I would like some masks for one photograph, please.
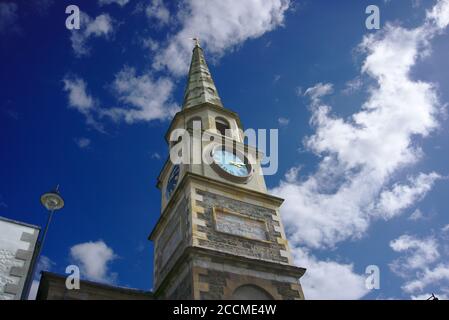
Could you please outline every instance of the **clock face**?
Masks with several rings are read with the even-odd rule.
[[[169,199],[176,187],[179,179],[180,168],[179,165],[175,165],[172,170],[169,177],[166,188],[166,198]]]
[[[245,177],[249,176],[250,172],[249,166],[245,162],[244,158],[234,153],[227,150],[220,149],[216,149],[213,153],[213,157],[214,161],[219,167],[219,168],[223,170],[229,174],[236,177]]]

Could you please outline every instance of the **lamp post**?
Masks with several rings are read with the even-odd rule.
[[[49,211],[47,222],[43,233],[37,245],[37,249],[35,254],[33,258],[31,269],[28,278],[28,282],[24,291],[22,295],[22,299],[27,299],[30,291],[33,280],[36,267],[38,263],[47,234],[54,212],[63,208],[64,206],[64,202],[63,198],[59,195],[59,186],[58,184],[54,190],[46,193],[41,196],[40,201],[43,206]]]

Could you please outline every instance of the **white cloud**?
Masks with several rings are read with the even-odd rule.
[[[283,126],[287,126],[289,124],[290,120],[287,118],[281,117],[277,119],[279,120],[278,121],[279,125]]]
[[[88,94],[86,88],[86,84],[84,80],[75,76],[67,76],[63,79],[64,85],[64,90],[69,93],[68,99],[69,97],[69,105],[84,114],[90,112],[90,110],[94,108],[95,102],[91,95]]]
[[[353,93],[357,91],[362,88],[363,84],[361,77],[357,77],[353,79],[347,82],[346,81],[345,87],[342,92],[344,94],[348,95]]]
[[[128,106],[127,108],[113,108],[102,111],[103,115],[108,116],[117,121],[124,120],[128,123],[132,123],[140,121],[162,120],[170,118],[180,109],[175,103],[171,101],[174,88],[173,82],[168,78],[162,78],[154,79],[148,74],[137,76],[134,68],[126,67],[117,74],[113,85],[113,89],[121,102]]]
[[[288,182],[294,183],[297,179],[299,174],[299,172],[301,168],[299,167],[293,167],[289,169],[285,175],[285,180]]]
[[[130,1],[128,0],[98,0],[99,5],[101,6],[115,3],[122,7],[128,3]]]
[[[408,219],[414,221],[415,221],[419,220],[424,219],[424,215],[420,209],[419,208],[415,210],[414,210],[412,214],[410,215]]]
[[[145,11],[147,16],[151,19],[152,19],[156,20],[158,24],[163,25],[167,25],[170,21],[170,13],[166,6],[164,4],[162,0],[152,0],[151,3],[147,7]]]
[[[333,261],[328,260],[324,261],[320,261],[306,251],[298,248],[294,248],[293,253],[296,264],[306,268],[307,270],[305,274],[301,279],[301,283],[306,299],[312,300],[317,299],[322,299],[326,300],[335,299],[341,300],[350,299],[352,300],[359,299],[366,295],[369,291],[366,287],[365,283],[366,277],[358,274],[354,272],[352,264],[343,264]]]
[[[142,43],[143,47],[148,49],[152,52],[157,51],[159,47],[159,43],[156,41],[150,38],[145,38],[147,39],[142,39]]]
[[[69,107],[76,109],[78,111],[85,116],[87,124],[101,132],[105,132],[104,131],[103,125],[98,122],[95,118],[95,114],[98,112],[98,108],[96,100],[88,93],[87,89],[87,85],[85,81],[77,76],[73,75],[68,75],[63,78],[64,87],[64,91],[68,92],[68,97]]]
[[[396,252],[401,253],[401,256],[390,263],[390,269],[405,280],[402,289],[405,293],[410,294],[412,299],[421,298],[426,295],[429,298],[430,294],[424,293],[424,290],[430,290],[434,292],[441,292],[440,298],[444,298],[444,295],[449,294],[449,264],[447,263],[448,253],[447,249],[445,245],[447,241],[443,229],[426,238],[421,238],[410,235],[402,235],[396,239],[390,242],[390,247]],[[440,246],[443,250],[440,253]]]
[[[431,10],[427,12],[427,19],[437,25],[439,29],[443,29],[447,27],[449,24],[449,0],[440,0]]]
[[[305,140],[306,147],[321,158],[316,172],[300,181],[283,181],[271,192],[286,199],[281,209],[287,232],[293,246],[304,245],[315,248],[334,247],[338,242],[363,236],[372,220],[381,218],[388,219],[398,215],[421,199],[430,189],[439,176],[435,173],[419,173],[404,183],[392,181],[398,171],[417,162],[424,152],[414,143],[414,137],[426,137],[440,126],[437,118],[444,106],[439,102],[434,84],[412,79],[409,73],[418,60],[429,53],[431,39],[441,30],[427,20],[419,28],[406,29],[396,25],[387,24],[382,31],[366,35],[360,45],[360,50],[365,56],[362,67],[362,73],[371,77],[378,84],[370,88],[368,97],[359,110],[347,119],[333,115],[331,107],[321,102],[321,97],[332,92],[332,85],[320,83],[304,92],[311,98],[312,123],[316,132]]]
[[[81,12],[81,23],[82,27],[78,30],[74,29],[73,28],[71,38],[72,47],[77,57],[89,55],[90,49],[87,45],[88,40],[93,37],[104,37],[107,39],[111,36],[114,30],[112,23],[113,23],[113,19],[107,14],[102,14],[93,19],[83,12]]]
[[[184,0],[179,7],[179,12],[177,16],[178,22],[181,26],[181,30],[168,39],[167,44],[155,58],[154,66],[157,70],[166,68],[175,75],[179,76],[185,74],[189,65],[192,47],[191,37],[199,37],[203,46],[207,48],[207,52],[212,55],[219,56],[223,55],[227,50],[231,49],[247,40],[259,37],[265,33],[274,29],[283,23],[285,11],[289,8],[289,0],[257,0],[235,1],[207,0]]]
[[[420,173],[417,177],[409,178],[409,184],[394,184],[392,188],[381,192],[380,196],[375,208],[373,209],[373,213],[386,219],[391,218],[400,213],[406,208],[407,208],[425,196],[427,192],[431,189],[435,181],[441,178],[441,176],[433,172],[429,174]]]
[[[108,264],[116,259],[117,257],[113,250],[109,247],[101,240],[94,242],[91,241],[75,245],[70,249],[70,256],[77,265],[78,263],[82,275],[88,279],[93,281],[108,282],[115,283],[116,274],[109,272]]]
[[[445,294],[441,293],[423,293],[425,294],[413,295],[412,294],[411,299],[414,300],[428,300],[432,295],[432,294],[440,300],[449,300],[449,296]]]
[[[81,137],[82,138],[77,138],[76,137],[75,142],[79,148],[84,149],[90,146],[91,142],[91,140],[87,138]]]
[[[438,244],[435,238],[432,237],[421,239],[408,235],[403,235],[398,238],[390,242],[390,247],[396,252],[402,252],[406,253],[404,257],[393,261],[393,263],[389,265],[393,271],[401,275],[411,270],[418,269],[424,269],[430,264],[436,261],[440,256],[438,249]]]
[[[69,106],[77,110],[85,116],[88,124],[89,125],[101,132],[105,132],[103,125],[99,122],[102,118],[107,117],[115,121],[125,121],[129,124],[140,121],[165,120],[171,118],[179,109],[178,105],[172,101],[172,95],[174,88],[174,84],[172,80],[168,78],[162,78],[153,79],[149,74],[145,74],[138,76],[134,68],[126,67],[117,74],[111,87],[120,102],[125,105],[122,107],[115,107],[109,108],[101,107],[97,101],[87,92],[87,85],[83,79],[73,75],[67,76],[63,79],[64,89],[68,94]]]
[[[409,293],[413,293],[418,292],[424,290],[428,286],[433,284],[437,284],[439,286],[444,286],[448,287],[449,283],[449,264],[445,264],[441,263],[432,269],[426,268],[423,272],[419,272],[415,280],[409,281],[404,284],[402,288],[405,292]]]
[[[441,230],[444,232],[448,232],[449,230],[449,224],[448,224],[444,226]]]
[[[10,2],[4,2],[0,3],[0,34],[10,32],[15,32],[19,31],[19,28],[17,24],[18,17],[17,10],[18,12],[18,7],[16,3]]]
[[[309,88],[304,92],[304,96],[309,96],[314,103],[318,103],[321,98],[332,93],[333,93],[333,85],[329,83],[323,84],[324,83],[319,83],[314,86]]]
[[[178,12],[172,15],[161,0],[152,0],[150,4],[146,6],[142,3],[137,6],[135,12],[142,12],[145,8],[145,13],[152,19],[156,19],[161,25],[168,24],[179,27],[178,31],[167,37],[167,41],[159,42],[149,38],[142,39],[143,46],[156,53],[151,70],[141,75],[136,73],[135,68],[125,67],[116,76],[112,88],[119,100],[125,106],[116,106],[108,108],[93,106],[89,108],[76,108],[86,116],[88,123],[99,130],[104,131],[103,127],[98,120],[105,118],[109,118],[115,121],[124,121],[130,124],[141,121],[165,120],[170,118],[179,110],[179,106],[173,102],[173,94],[176,77],[184,75],[190,62],[192,47],[192,37],[199,37],[203,46],[207,47],[208,53],[216,57],[223,55],[226,51],[236,47],[248,39],[256,38],[273,29],[282,25],[285,12],[289,6],[289,0],[250,0],[238,2],[234,2],[215,0],[184,0],[177,6]],[[87,24],[87,28],[72,33],[72,46],[78,56],[88,55],[89,51],[87,44],[88,39],[95,37],[104,37],[109,38],[114,31],[112,18],[104,13],[93,20],[88,15],[82,14],[83,25]],[[154,77],[162,70],[169,70],[169,75]],[[83,83],[76,83],[78,88],[83,89]],[[100,4],[114,2],[103,0]],[[126,4],[122,0],[119,4]]]

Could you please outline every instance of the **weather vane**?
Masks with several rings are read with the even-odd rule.
[[[197,37],[193,37],[195,38],[189,38],[195,42],[195,46],[201,47],[200,46],[199,38]]]

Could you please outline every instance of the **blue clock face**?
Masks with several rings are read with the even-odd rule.
[[[169,177],[167,184],[166,190],[166,194],[167,200],[171,196],[177,185],[179,178],[180,169],[179,165],[175,165],[172,170]]]
[[[249,175],[249,169],[242,158],[234,153],[228,151],[226,150],[218,149],[214,151],[213,156],[214,161],[221,169],[234,176],[239,177],[245,177]]]

